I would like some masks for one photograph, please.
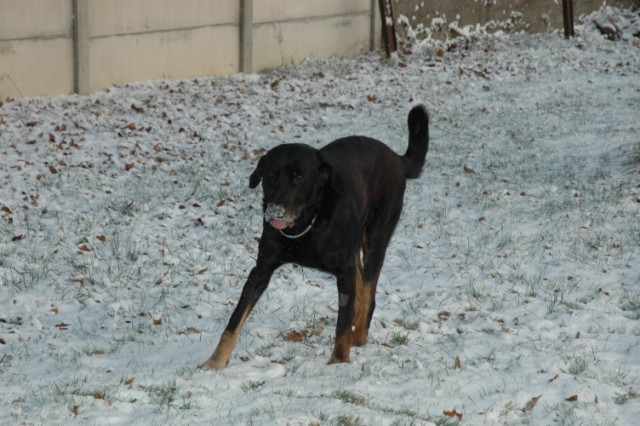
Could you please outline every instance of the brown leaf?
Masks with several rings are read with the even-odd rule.
[[[290,342],[301,342],[305,339],[304,338],[303,334],[297,331],[291,331],[287,333],[286,340]]]
[[[96,237],[99,241],[104,242],[106,241],[106,237],[103,235],[99,235]]]
[[[137,127],[135,123],[131,122],[129,123],[125,126],[125,128],[133,131],[136,130]]]
[[[124,164],[125,171],[129,171],[134,168],[134,164],[132,163],[125,163],[125,166]]]
[[[573,395],[565,399],[566,401],[570,402],[574,402],[578,401],[578,395],[576,394],[577,395]]]
[[[445,416],[450,417],[456,417],[459,419],[457,420],[462,420],[463,414],[456,411],[456,409],[455,409],[448,411],[449,410],[444,410],[443,413]]]
[[[69,326],[69,324],[62,322],[60,323],[55,325],[55,327],[61,330],[67,330]]]
[[[538,395],[540,396],[532,397],[530,401],[528,401],[523,410],[526,411],[531,411],[536,405],[538,401],[541,397],[543,395]]]
[[[140,107],[137,107],[135,104],[131,104],[131,109],[136,112],[140,113],[144,112],[144,108]]]
[[[51,133],[49,135],[49,140],[51,143],[55,143],[56,141],[55,135]]]
[[[439,58],[443,58],[445,55],[445,51],[443,49],[439,49],[436,53],[436,54]]]
[[[24,124],[26,125],[24,126],[29,127],[34,127],[39,123],[36,121],[30,121]]]
[[[555,376],[548,380],[548,383],[551,383],[558,379],[560,377],[559,374],[559,373],[555,375]]]
[[[53,166],[52,165],[48,167],[50,173],[52,174],[56,174],[58,173],[57,169]]]
[[[438,318],[441,320],[445,320],[449,319],[450,315],[451,315],[450,312],[446,311],[441,311],[443,312],[438,313]]]
[[[454,360],[454,365],[456,369],[461,369],[461,361],[459,356],[456,356]]]
[[[463,168],[464,172],[471,174],[475,174],[475,170],[472,168],[466,165],[464,165]]]
[[[22,234],[12,237],[11,241],[14,242],[19,241],[24,239],[26,237]]]
[[[85,244],[82,245],[78,247],[79,251],[83,252],[87,252],[91,251],[91,248]]]
[[[393,322],[398,325],[403,327],[404,323],[402,319],[394,319]]]
[[[373,94],[369,95],[368,94],[367,98],[369,102],[376,103],[377,101],[377,96]]]

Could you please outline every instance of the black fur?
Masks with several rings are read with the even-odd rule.
[[[335,346],[330,362],[349,362],[349,349],[352,344],[364,344],[375,305],[375,291],[387,248],[401,213],[406,179],[417,178],[423,167],[429,144],[429,118],[425,108],[420,105],[413,108],[408,116],[409,144],[405,154],[401,157],[381,142],[367,137],[356,136],[339,139],[318,150],[303,144],[285,144],[273,148],[262,157],[250,178],[250,187],[255,188],[262,181],[265,217],[256,265],[250,273],[237,306],[231,317],[218,347],[204,367],[209,368],[222,368],[226,366],[242,325],[268,285],[272,273],[282,264],[291,262],[328,272],[336,276],[338,290],[340,294]]]

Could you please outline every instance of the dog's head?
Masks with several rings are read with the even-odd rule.
[[[261,181],[264,195],[264,219],[277,229],[282,229],[294,226],[296,220],[306,208],[317,205],[327,185],[331,185],[334,189],[339,190],[339,185],[331,167],[325,160],[320,151],[304,144],[286,144],[275,147],[261,157],[256,168],[250,176],[249,184],[250,188],[256,188]]]

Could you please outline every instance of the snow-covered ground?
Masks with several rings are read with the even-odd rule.
[[[640,47],[635,39],[611,42],[587,24],[572,41],[556,35],[483,36],[450,52],[423,48],[399,62],[385,61],[378,52],[351,59],[316,60],[258,75],[134,84],[83,97],[33,98],[2,102],[0,118],[0,424],[285,424],[300,425],[553,424],[634,425],[640,416]],[[368,344],[352,350],[351,365],[326,365],[333,340],[338,298],[333,277],[291,265],[280,269],[244,328],[228,369],[217,372],[199,370],[219,339],[255,258],[261,227],[260,192],[248,189],[248,177],[262,152],[280,143],[303,142],[318,147],[344,135],[362,134],[382,139],[400,153],[407,147],[406,114],[414,103],[425,102],[431,111],[431,148],[422,178],[408,183],[404,213],[386,257]]]

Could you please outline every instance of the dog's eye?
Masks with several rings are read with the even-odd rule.
[[[294,173],[293,177],[294,183],[298,184],[302,182],[304,180],[304,176],[298,173]]]

